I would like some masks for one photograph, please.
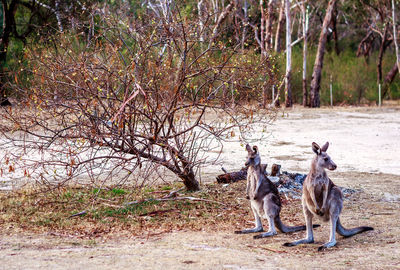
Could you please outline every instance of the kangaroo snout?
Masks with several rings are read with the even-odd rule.
[[[337,165],[335,164],[333,164],[329,166],[328,169],[331,170],[335,170],[337,167]]]

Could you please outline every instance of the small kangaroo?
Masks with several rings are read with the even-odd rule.
[[[312,243],[314,242],[312,226],[312,221],[313,215],[318,217],[326,222],[330,219],[330,240],[326,243],[318,248],[318,251],[335,246],[336,244],[335,235],[335,231],[345,237],[350,237],[356,234],[374,229],[371,227],[363,226],[350,229],[344,228],[340,222],[339,216],[343,206],[343,196],[341,190],[330,180],[324,169],[335,170],[337,167],[326,152],[330,143],[327,142],[321,147],[313,141],[312,148],[316,155],[313,159],[311,164],[311,168],[309,173],[303,184],[302,204],[307,228],[307,233],[306,238],[293,242],[285,243],[284,246],[295,246],[299,244]]]
[[[253,149],[247,143],[246,148],[248,154],[248,158],[245,164],[248,168],[247,175],[247,183],[246,194],[248,199],[250,199],[251,208],[254,214],[256,226],[251,229],[246,229],[239,231],[235,231],[235,233],[239,234],[263,232],[263,228],[261,220],[261,217],[267,218],[269,226],[269,231],[255,236],[252,238],[262,238],[272,236],[277,234],[275,226],[283,233],[293,232],[306,229],[306,226],[288,226],[284,225],[280,218],[281,202],[278,190],[274,184],[267,178],[265,172],[267,164],[262,165],[257,146],[253,146]],[[317,227],[320,225],[315,225],[313,226]]]

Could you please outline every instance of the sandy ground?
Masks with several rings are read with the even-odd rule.
[[[315,244],[290,248],[283,247],[282,243],[303,237],[303,232],[285,235],[281,234],[269,239],[253,240],[251,235],[234,235],[232,231],[208,232],[176,232],[158,236],[139,238],[116,237],[107,240],[99,239],[83,239],[44,235],[32,235],[21,233],[10,235],[0,234],[0,269],[199,269],[396,269],[400,269],[400,168],[398,162],[400,155],[400,107],[387,107],[382,109],[376,108],[348,108],[309,110],[297,108],[285,112],[284,117],[279,117],[270,130],[271,134],[267,139],[257,143],[264,162],[282,164],[283,170],[307,172],[312,154],[310,146],[312,141],[323,143],[328,140],[331,144],[328,152],[338,166],[338,171],[328,173],[335,183],[342,186],[357,189],[357,193],[346,200],[341,218],[344,225],[348,227],[363,225],[373,226],[376,230],[345,239],[338,236],[338,246],[327,251],[318,253],[315,249],[329,238],[327,223],[315,230]],[[224,148],[224,167],[231,169],[241,167],[246,153],[235,143]],[[204,177],[204,181],[212,181],[221,168],[216,166],[211,168]]]
[[[263,163],[271,164],[276,163],[281,164],[283,170],[307,173],[312,156],[311,143],[316,142],[322,146],[327,140],[330,144],[329,153],[338,166],[337,171],[342,172],[355,171],[377,173],[384,173],[400,175],[400,168],[398,164],[400,144],[400,107],[394,107],[381,109],[377,108],[337,108],[333,110],[329,108],[324,108],[317,110],[307,110],[297,107],[278,113],[278,119],[269,127],[267,136],[260,141],[256,140],[249,144],[258,146]],[[242,167],[247,153],[237,140],[225,144],[221,162],[226,170],[231,170]],[[209,167],[209,174],[221,173],[220,166]],[[213,177],[205,177],[208,179]]]

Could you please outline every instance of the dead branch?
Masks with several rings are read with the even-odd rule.
[[[87,211],[85,210],[83,211],[82,211],[78,213],[74,214],[68,217],[70,218],[78,216],[81,216],[87,214]]]
[[[179,192],[185,189],[183,188],[181,188],[181,189],[173,191],[172,191],[167,195],[164,197],[162,198],[165,199],[170,198],[177,197],[178,193]]]
[[[277,253],[288,253],[285,251],[281,250],[277,250],[265,247],[257,246],[250,245],[246,245],[247,247],[252,248],[262,249],[265,250]]]

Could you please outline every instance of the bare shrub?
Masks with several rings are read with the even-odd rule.
[[[95,182],[102,179],[102,184],[111,179],[116,183],[124,183],[128,178],[136,182],[139,172],[144,179],[161,168],[167,169],[182,180],[188,190],[199,190],[199,183],[197,179],[199,168],[216,161],[218,155],[210,156],[209,151],[220,152],[223,146],[223,141],[237,134],[242,141],[255,126],[261,127],[273,119],[274,112],[266,110],[258,111],[263,83],[274,80],[271,60],[267,58],[260,60],[254,53],[245,54],[235,46],[229,46],[217,40],[215,34],[205,40],[200,41],[197,24],[182,17],[176,8],[158,22],[151,18],[144,18],[140,20],[122,21],[105,14],[101,24],[96,26],[97,34],[89,42],[82,36],[59,35],[56,48],[44,45],[40,48],[26,50],[26,56],[29,60],[31,78],[28,84],[16,86],[21,97],[18,107],[2,110],[3,121],[0,128],[5,139],[4,144],[7,150],[3,160],[14,160],[12,165],[41,182],[61,184],[81,174]]]

